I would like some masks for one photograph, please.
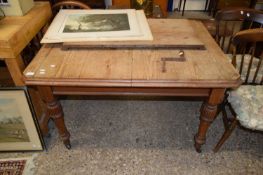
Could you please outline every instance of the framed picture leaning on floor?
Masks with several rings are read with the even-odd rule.
[[[43,142],[33,108],[30,98],[29,94],[26,87],[14,87],[10,88],[0,88],[0,151],[38,151],[43,150]]]

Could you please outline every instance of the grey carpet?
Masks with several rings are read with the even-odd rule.
[[[220,117],[214,122],[208,133],[207,142],[203,147],[203,153],[199,154],[195,152],[193,138],[199,123],[199,114],[200,102],[171,101],[150,100],[89,100],[89,98],[81,97],[81,98],[66,100],[62,101],[65,114],[66,123],[71,134],[72,150],[66,150],[59,139],[56,131],[52,131],[52,136],[48,143],[48,151],[40,154],[36,160],[37,165],[36,174],[136,174],[170,174],[181,175],[198,174],[202,175],[217,174],[263,174],[263,134],[249,131],[237,128],[231,137],[217,154],[212,153],[212,149],[222,132],[222,122]]]

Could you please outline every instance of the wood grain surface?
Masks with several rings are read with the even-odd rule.
[[[49,2],[35,2],[34,6],[26,15],[22,16],[10,16],[6,17],[0,21],[0,57],[5,58],[16,58],[25,47],[30,41],[40,30],[49,20],[51,16],[51,11],[50,7]]]
[[[193,42],[199,41],[205,45],[206,50],[184,50],[186,61],[167,61],[166,66],[167,72],[162,72],[162,57],[178,57],[179,51],[175,50],[157,49],[159,50],[150,49],[146,50],[140,49],[107,50],[101,49],[75,49],[63,50],[61,44],[47,44],[42,48],[37,56],[24,72],[26,84],[31,85],[82,86],[127,87],[183,87],[206,88],[222,88],[237,87],[240,83],[240,79],[239,75],[221,50],[205,28],[200,22],[194,21],[186,21],[190,24],[191,28],[185,28],[183,31],[183,26],[186,22],[185,20],[173,19],[168,22],[175,24],[181,24],[182,33],[177,33],[179,39],[184,32],[194,31],[194,35],[189,35],[189,42],[193,37]],[[166,32],[162,24],[164,20],[156,19],[151,19],[152,27],[159,28],[159,32]]]
[[[205,49],[203,42],[197,37],[197,33],[195,32],[194,28],[192,28],[190,20],[179,20],[176,24],[173,19],[161,19],[157,20],[153,19],[148,19],[148,23],[152,33],[154,37],[152,41],[95,41],[73,42],[66,42],[62,44],[65,49],[70,48],[128,48],[137,48],[146,49],[150,48],[155,49]]]

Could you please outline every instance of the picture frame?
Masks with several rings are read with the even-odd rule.
[[[44,148],[44,144],[43,139],[41,135],[40,130],[33,107],[28,91],[26,87],[14,87],[10,88],[0,88],[0,151],[42,151]]]
[[[118,10],[87,10],[77,9],[75,10],[61,9],[52,22],[47,31],[43,37],[40,43],[56,43],[75,42],[98,41],[116,41],[139,40],[146,40],[150,41],[154,39],[153,38],[149,25],[143,10],[126,9]]]

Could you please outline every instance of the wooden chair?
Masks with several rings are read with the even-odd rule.
[[[254,9],[246,8],[229,8],[218,11],[215,17],[215,30],[212,34],[215,38],[217,42],[220,46],[226,53],[229,52],[229,49],[231,41],[232,36],[237,32],[241,30],[253,28],[258,27],[256,23],[262,24],[262,15],[258,16],[257,14],[262,14],[263,12]]]
[[[37,34],[28,44],[23,50],[21,53],[21,55],[23,59],[24,64],[27,65],[28,65],[40,49],[41,47],[40,41],[41,41],[43,35],[41,30],[40,32],[37,33]]]
[[[262,62],[263,56],[263,52],[260,48],[259,58],[255,57],[257,45],[259,44],[262,45],[263,39],[263,28],[257,28],[255,29],[250,29],[241,31],[235,34],[232,39],[232,48],[233,52],[232,59],[232,64],[236,67],[240,74],[242,79],[243,83],[238,89],[234,90],[227,91],[225,100],[224,101],[219,109],[222,114],[223,121],[225,130],[223,135],[215,147],[213,152],[217,152],[230,135],[238,123],[238,122],[245,127],[254,130],[258,130],[263,131],[263,68]],[[228,118],[226,110],[226,107],[229,107],[232,118]]]
[[[52,4],[52,8],[53,16],[55,16],[57,14],[60,9],[91,9],[88,5],[82,2],[73,0],[71,1],[62,1],[58,2],[53,5]]]

